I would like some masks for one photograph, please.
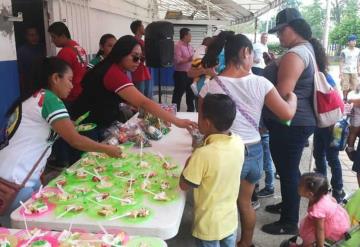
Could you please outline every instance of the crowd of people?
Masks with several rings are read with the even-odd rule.
[[[213,37],[204,39],[202,46],[196,50],[191,46],[191,29],[185,28],[180,29],[180,40],[174,44],[174,89],[172,101],[180,111],[181,98],[186,93],[187,112],[198,111],[198,124],[186,119],[180,119],[164,110],[152,100],[153,90],[151,75],[144,56],[144,25],[139,19],[129,26],[134,35],[121,36],[118,40],[113,34],[104,34],[99,41],[99,51],[89,63],[86,51],[72,38],[66,25],[60,21],[49,25],[48,31],[55,46],[61,48],[56,57],[42,58],[39,66],[31,73],[27,71],[31,64],[26,59],[19,65],[24,76],[23,83],[31,82],[11,108],[9,114],[20,106],[21,120],[8,145],[0,153],[0,178],[20,185],[30,172],[30,176],[7,211],[0,219],[3,226],[8,226],[9,214],[40,187],[40,177],[57,136],[61,138],[56,141],[53,152],[56,157],[61,156],[61,152],[73,153],[73,148],[78,150],[104,152],[112,157],[120,157],[121,151],[115,146],[102,144],[104,131],[115,121],[126,122],[126,117],[119,106],[123,102],[137,109],[142,109],[178,127],[190,129],[197,128],[205,136],[204,146],[195,150],[188,159],[180,179],[180,188],[184,190],[194,188],[194,222],[193,233],[197,246],[231,246],[246,247],[253,246],[253,237],[256,220],[255,209],[259,207],[259,198],[274,196],[274,176],[279,176],[282,202],[266,206],[265,211],[281,215],[278,221],[264,225],[262,231],[272,235],[290,234],[295,235],[299,233],[304,242],[301,246],[324,246],[325,239],[338,240],[351,227],[346,212],[339,204],[345,197],[338,149],[331,147],[332,127],[318,128],[313,103],[315,66],[325,74],[331,86],[336,87],[328,69],[327,57],[321,43],[312,36],[311,28],[296,9],[287,8],[278,13],[275,26],[268,33],[277,33],[281,46],[287,50],[282,56],[276,57],[267,48],[267,33],[262,33],[260,43],[253,44],[245,35],[224,31]],[[359,132],[358,114],[360,101],[357,77],[360,73],[360,52],[356,46],[356,36],[349,35],[349,47],[341,52],[340,75],[344,100],[354,104],[354,113],[347,152],[354,161],[354,169],[360,182],[360,150],[355,151],[354,144]],[[301,175],[299,166],[304,147],[313,133],[316,171]],[[71,121],[90,111],[89,121],[97,126],[89,137],[79,135]],[[308,214],[299,226],[300,197],[309,198]],[[39,53],[45,52],[34,37],[35,29],[27,29],[28,44]],[[326,175],[327,164],[331,167],[332,177],[331,182],[332,196],[328,195],[329,186]],[[265,170],[265,187],[259,190],[259,182]],[[241,233],[237,243],[238,212],[240,216]],[[21,54],[28,53],[25,57],[34,56],[25,49]],[[289,241],[287,246],[298,246]],[[316,66],[312,62],[312,57],[316,58]]]

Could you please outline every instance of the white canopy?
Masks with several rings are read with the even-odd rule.
[[[195,20],[211,20],[228,21],[232,24],[238,24],[246,22],[258,17],[272,9],[277,7],[285,1],[283,0],[154,0],[153,3],[156,7],[158,11],[160,19],[165,19],[166,14],[169,12],[175,12],[182,13],[177,18]]]

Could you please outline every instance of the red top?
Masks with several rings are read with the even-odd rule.
[[[103,80],[105,88],[108,90],[116,93],[129,86],[133,86],[134,85],[130,80],[124,71],[119,68],[116,64],[113,64],[108,70],[105,75]]]
[[[145,65],[144,62],[140,62],[140,63],[138,67],[135,72],[132,72],[132,79],[134,83],[140,82],[148,80],[152,79],[151,78],[151,76],[149,70]],[[135,37],[140,44],[143,52],[144,49],[144,41]]]
[[[75,41],[69,40],[67,44],[61,49],[57,55],[57,57],[67,62],[70,66],[73,72],[73,78],[72,82],[73,84],[73,88],[70,93],[66,100],[67,101],[73,101],[82,93],[81,81],[86,72],[87,62],[87,55],[85,50]]]

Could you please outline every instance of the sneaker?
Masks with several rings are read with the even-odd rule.
[[[272,197],[274,194],[274,189],[267,189],[266,187],[262,189],[257,193],[257,196],[260,198]]]
[[[279,174],[276,172],[275,171],[274,177],[279,180],[280,178]]]
[[[254,210],[256,210],[260,208],[260,204],[259,200],[255,200],[257,201],[252,201],[251,204]]]
[[[332,196],[336,199],[337,203],[342,203],[346,195],[345,191],[343,190],[340,191],[334,190],[333,189]]]
[[[279,202],[281,203],[266,206],[265,208],[265,212],[266,211],[273,214],[281,214],[282,202]]]
[[[296,224],[285,223],[278,221],[276,222],[264,225],[261,229],[263,232],[274,235],[294,235],[298,234],[298,228]]]
[[[351,161],[354,161],[355,158],[356,150],[352,147],[347,146],[345,149],[345,151],[347,155]]]

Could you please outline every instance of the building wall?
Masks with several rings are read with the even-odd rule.
[[[98,49],[98,43],[101,36],[106,33],[111,33],[118,37],[131,33],[129,26],[131,22],[137,19],[143,20],[146,23],[151,22],[154,17],[150,2],[152,0],[78,0],[53,0],[49,6],[50,20],[49,18],[49,23],[56,21],[64,21],[68,26],[74,40],[78,41],[87,51],[90,54],[96,53]],[[51,52],[55,53],[54,47]]]
[[[0,99],[0,133],[2,130],[2,125],[5,118],[5,114],[9,107],[19,95],[19,90],[18,73],[16,57],[14,30],[13,22],[3,21],[3,16],[7,16],[12,15],[11,0],[0,0],[0,20],[1,18],[0,27],[0,90],[1,94]]]

